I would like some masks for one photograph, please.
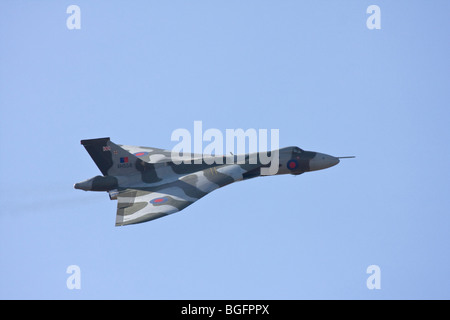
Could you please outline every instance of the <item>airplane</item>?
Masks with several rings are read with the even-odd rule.
[[[190,154],[191,159],[203,159],[202,161],[184,162],[174,158],[171,151],[157,148],[122,145],[115,144],[108,138],[80,140],[102,174],[81,182],[75,183],[73,188],[88,191],[107,191],[111,200],[118,200],[115,226],[121,226],[146,222],[180,211],[214,190],[235,182],[263,176],[263,168],[268,168],[270,164],[263,162],[261,153],[246,154],[243,162],[236,161],[237,155],[222,156]],[[278,169],[275,174],[279,175],[286,174],[298,175],[307,172],[325,169],[337,165],[342,158],[351,158],[355,156],[335,157],[318,152],[306,151],[294,146],[279,149],[271,152],[278,152]],[[257,161],[248,161],[252,157]]]

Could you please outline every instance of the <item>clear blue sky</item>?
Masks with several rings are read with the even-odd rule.
[[[450,1],[139,1],[0,1],[0,204],[0,298],[77,299],[389,299],[450,298],[450,205],[449,188],[450,86]],[[333,168],[305,175],[268,177],[236,183],[214,192],[179,213],[146,224],[114,228],[116,205],[105,193],[90,193],[72,189],[74,183],[100,174],[79,140],[109,136],[115,143],[171,149],[176,144],[169,139],[176,128],[193,129],[194,120],[202,120],[204,128],[280,129],[280,146],[297,145],[301,148],[336,155],[357,155]],[[73,3],[81,8],[81,30],[66,29],[66,8]],[[366,8],[373,3],[381,8],[381,30],[368,30]],[[78,265],[81,270],[81,290],[68,290],[66,284],[68,265]],[[379,265],[381,272],[381,290],[369,290],[366,285],[368,265]]]

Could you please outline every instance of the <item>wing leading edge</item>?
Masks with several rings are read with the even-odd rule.
[[[140,223],[152,220],[180,211],[214,190],[236,181],[242,180],[244,171],[237,165],[232,165],[212,170],[208,169],[184,176],[173,182],[150,188],[129,188],[119,191],[117,198],[118,202],[117,207],[116,222],[116,226],[120,226]]]

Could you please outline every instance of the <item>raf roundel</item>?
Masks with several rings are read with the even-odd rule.
[[[148,201],[152,204],[157,205],[165,203],[170,199],[167,197],[159,197],[161,198],[157,198],[150,200],[152,201]]]
[[[138,152],[133,154],[138,157],[144,156],[149,154],[149,152]]]
[[[289,170],[293,170],[297,168],[298,168],[298,162],[296,160],[292,159],[293,160],[289,160],[287,163],[287,167]]]

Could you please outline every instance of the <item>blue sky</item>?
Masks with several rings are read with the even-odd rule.
[[[0,298],[51,299],[450,299],[448,268],[450,261],[449,139],[450,61],[448,1],[376,1],[107,1],[1,1],[0,7],[0,131],[2,164],[0,168]],[[265,177],[238,183],[216,191],[177,214],[144,224],[114,228],[116,205],[106,194],[75,191],[72,184],[100,173],[79,140],[109,136],[115,143],[171,149],[176,143],[169,138],[177,127],[192,130],[195,120],[201,120],[204,128],[280,129],[280,147],[292,145],[337,156],[356,155],[356,159],[344,160],[334,168],[298,176]],[[81,8],[81,30],[68,30],[66,8],[73,3]],[[381,30],[368,30],[366,7],[374,4],[381,8]],[[68,290],[66,268],[77,264],[81,271],[81,290]],[[381,271],[381,290],[368,290],[366,268],[377,264]]]

